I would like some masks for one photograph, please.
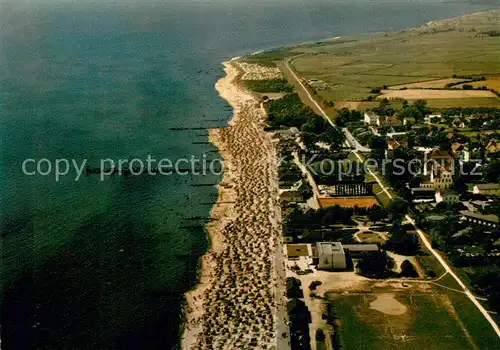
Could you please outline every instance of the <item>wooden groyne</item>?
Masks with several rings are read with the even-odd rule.
[[[143,168],[92,168],[88,166],[85,169],[85,175],[116,175],[121,176],[136,175],[134,176],[143,175],[156,175],[181,174],[208,174],[212,171],[219,172],[222,170],[220,166],[218,167],[204,167],[200,166],[190,167],[172,167],[150,168],[145,167]],[[203,186],[209,186],[207,185],[200,185]],[[211,162],[209,159],[207,162]]]

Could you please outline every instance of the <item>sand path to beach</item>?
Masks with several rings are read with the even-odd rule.
[[[211,216],[217,220],[206,226],[212,242],[210,251],[203,257],[201,281],[197,288],[187,294],[187,309],[185,330],[182,342],[182,349],[271,349],[277,344],[275,331],[276,313],[275,291],[277,281],[275,263],[275,257],[280,231],[280,212],[278,200],[277,169],[277,155],[270,137],[263,129],[266,115],[256,98],[237,84],[238,70],[229,62],[225,62],[226,75],[215,84],[219,94],[234,107],[234,116],[227,128],[214,129],[210,131],[210,137],[224,159],[225,172],[223,180],[219,186],[219,202],[235,202],[215,204]]]

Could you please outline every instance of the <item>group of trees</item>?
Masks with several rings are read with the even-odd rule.
[[[474,271],[474,273],[469,275],[473,284],[478,288],[486,295],[488,296],[488,300],[492,308],[500,312],[500,265],[491,265],[491,266],[476,268]]]
[[[388,147],[387,138],[388,137],[382,136],[377,136],[375,135],[370,138],[369,143],[369,147],[371,148],[370,157],[372,159],[376,160],[380,167],[381,163],[382,165],[382,160],[385,159],[385,153]]]
[[[390,219],[394,222],[401,222],[409,210],[409,203],[401,198],[397,197],[391,201],[387,207],[387,211]]]
[[[280,99],[273,100],[269,100],[265,105],[268,115],[268,121],[271,127],[279,127],[283,126],[288,127],[295,127],[299,128],[313,118],[319,118],[314,112],[314,111],[303,103],[297,93],[296,93],[286,95]]]
[[[401,269],[400,276],[403,277],[414,278],[419,277],[419,274],[415,267],[410,261],[406,259],[406,260],[403,261],[400,267]]]
[[[463,90],[488,90],[488,87],[484,85],[479,87],[474,87],[473,85],[469,84],[464,84],[462,87]]]
[[[374,108],[373,109],[374,112],[381,116],[393,116],[396,112],[395,108],[392,107],[388,99],[384,97],[380,102],[378,107]]]
[[[274,100],[270,100],[265,104],[268,115],[268,123],[272,128],[287,127],[296,127],[301,130],[303,142],[309,147],[313,146],[316,142],[324,142],[330,145],[336,149],[340,149],[345,140],[345,136],[342,132],[331,125],[323,118],[317,115],[313,110],[303,103],[297,93],[286,95],[280,99]]]
[[[352,217],[354,214],[354,209],[350,208],[343,208],[339,206],[334,206],[323,209],[302,211],[300,208],[294,208],[285,220],[288,229],[310,229],[319,228],[330,225],[339,224],[341,223],[346,225],[353,224]]]
[[[484,114],[486,114],[493,119],[498,119],[500,116],[500,109],[493,107],[458,107],[454,108],[447,108],[442,110],[441,112],[443,116],[447,121],[451,121],[455,116],[460,115]]]
[[[303,300],[296,298],[289,300],[287,304],[289,320],[290,320],[290,348],[293,350],[311,350],[310,342],[309,327],[309,323],[311,323],[311,315],[309,310]]]
[[[412,146],[416,144],[416,145],[424,147],[431,147],[438,146],[443,149],[449,149],[451,145],[452,140],[448,138],[448,133],[444,127],[431,126],[430,128],[424,127],[413,129],[407,133],[407,138],[409,141],[409,148],[410,146],[410,142]]]
[[[250,90],[260,93],[268,93],[289,92],[293,92],[294,88],[286,79],[273,79],[269,80],[244,80],[245,86]]]
[[[402,221],[409,210],[409,203],[401,198],[397,197],[389,203],[387,210],[389,217],[392,221],[392,226],[389,238],[384,245],[385,249],[389,250],[401,255],[410,256],[417,255],[420,251],[420,243],[418,238],[415,234],[407,233],[402,224]]]
[[[310,168],[312,169],[315,180],[317,184],[329,185],[340,184],[338,183],[346,184],[350,183],[355,184],[364,184],[364,170],[362,165],[359,161],[349,163],[345,162],[329,162],[331,161],[323,162],[322,161],[313,163]]]
[[[500,183],[500,159],[494,159],[486,166],[482,169],[483,178],[486,182],[499,183]]]
[[[411,233],[407,233],[402,226],[400,222],[394,222],[390,233],[390,237],[384,245],[384,248],[390,251],[392,251],[398,254],[408,256],[412,256],[417,255],[420,251],[420,245],[419,238],[415,234]]]
[[[382,251],[378,253],[364,253],[358,262],[357,266],[356,266],[361,274],[368,277],[381,278],[389,277],[395,275],[394,270],[396,263],[394,259],[388,255],[386,251]],[[414,265],[407,259],[401,263],[399,277],[415,278],[419,277],[419,274]]]
[[[301,127],[302,139],[304,143],[308,148],[313,147],[315,143],[319,142],[323,142],[329,144],[335,150],[340,150],[345,140],[345,136],[344,133],[331,125],[323,118],[319,117],[315,117],[310,119],[305,123]]]
[[[416,159],[418,155],[415,153],[417,152],[412,149],[399,148],[395,150],[394,149],[392,157],[388,162],[386,162],[383,170],[383,174],[393,188],[398,192],[403,191],[407,184],[411,182],[414,178],[414,174],[422,173],[422,169],[420,169],[418,164],[410,163],[411,160]]]
[[[356,110],[349,110],[348,108],[344,108],[340,110],[339,109],[338,114],[336,120],[336,124],[340,127],[344,127],[348,124],[354,122],[359,122],[362,118],[363,117],[361,112]]]
[[[362,275],[369,277],[381,278],[388,277],[392,272],[395,266],[395,260],[389,256],[386,251],[382,251],[377,253],[363,253],[361,257],[356,266],[359,270]]]
[[[355,223],[351,220],[353,215],[368,215],[369,217],[373,214],[381,221],[385,216],[385,211],[380,206],[376,205],[370,208],[360,208],[356,207],[352,208],[346,208],[336,205],[327,208],[323,208],[316,210],[308,210],[304,212],[299,208],[293,208],[287,217],[285,221],[287,229],[314,229],[337,224],[351,225]]]
[[[403,103],[403,107],[397,114],[398,119],[402,120],[406,117],[411,117],[416,119],[416,123],[421,123],[428,112],[429,114],[429,110],[427,106],[427,101],[421,99],[417,99],[411,106],[407,103]]]

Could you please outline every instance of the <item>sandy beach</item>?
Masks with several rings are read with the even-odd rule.
[[[212,210],[213,221],[206,226],[211,242],[211,249],[202,259],[202,271],[199,283],[195,289],[186,294],[186,322],[182,342],[182,349],[270,349],[276,346],[277,336],[275,331],[276,313],[275,295],[277,280],[275,262],[280,230],[280,212],[278,200],[277,167],[276,151],[269,134],[263,131],[266,114],[256,97],[238,85],[239,70],[230,62],[224,62],[226,76],[217,81],[216,88],[222,98],[234,107],[234,115],[227,128],[209,130],[210,140],[217,146],[224,161],[225,174],[218,187],[219,198]]]

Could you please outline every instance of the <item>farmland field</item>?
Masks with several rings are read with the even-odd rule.
[[[466,80],[465,76],[479,77],[484,76],[489,80],[470,84],[476,87],[486,85],[490,88],[499,88],[500,63],[499,58],[500,37],[483,34],[488,30],[497,30],[500,19],[500,9],[486,13],[468,15],[452,20],[437,21],[422,27],[396,32],[354,36],[340,40],[325,41],[322,45],[307,45],[295,47],[289,53],[296,52],[297,56],[289,59],[289,64],[299,76],[305,79],[318,79],[331,86],[326,90],[317,92],[323,100],[336,102],[340,105],[346,102],[362,102],[358,108],[362,107],[367,98],[374,99],[379,95],[379,90],[399,88],[442,88],[447,84]],[[454,91],[419,90],[422,95],[418,97],[413,90],[405,92],[400,96],[408,99],[425,98],[430,100],[429,105],[435,108],[451,107],[500,106],[500,99],[488,91],[457,90]]]
[[[450,78],[448,79],[441,79],[426,81],[422,82],[410,83],[399,85],[390,86],[389,89],[399,90],[400,89],[405,88],[409,89],[416,88],[423,88],[427,89],[438,88],[445,88],[446,85],[455,83],[462,82],[465,80],[463,79],[454,78]]]
[[[496,95],[489,91],[477,90],[437,90],[415,89],[408,89],[404,90],[381,90],[382,94],[376,98],[379,99],[386,98],[391,99],[400,98],[408,100],[423,99],[455,99],[478,98],[496,98]]]
[[[500,91],[500,75],[491,75],[493,76],[488,76],[486,80],[484,81],[480,81],[458,85],[455,87],[460,88],[461,88],[466,84],[471,85],[475,88],[479,88],[483,86],[487,86],[487,88],[494,89],[498,91]]]

